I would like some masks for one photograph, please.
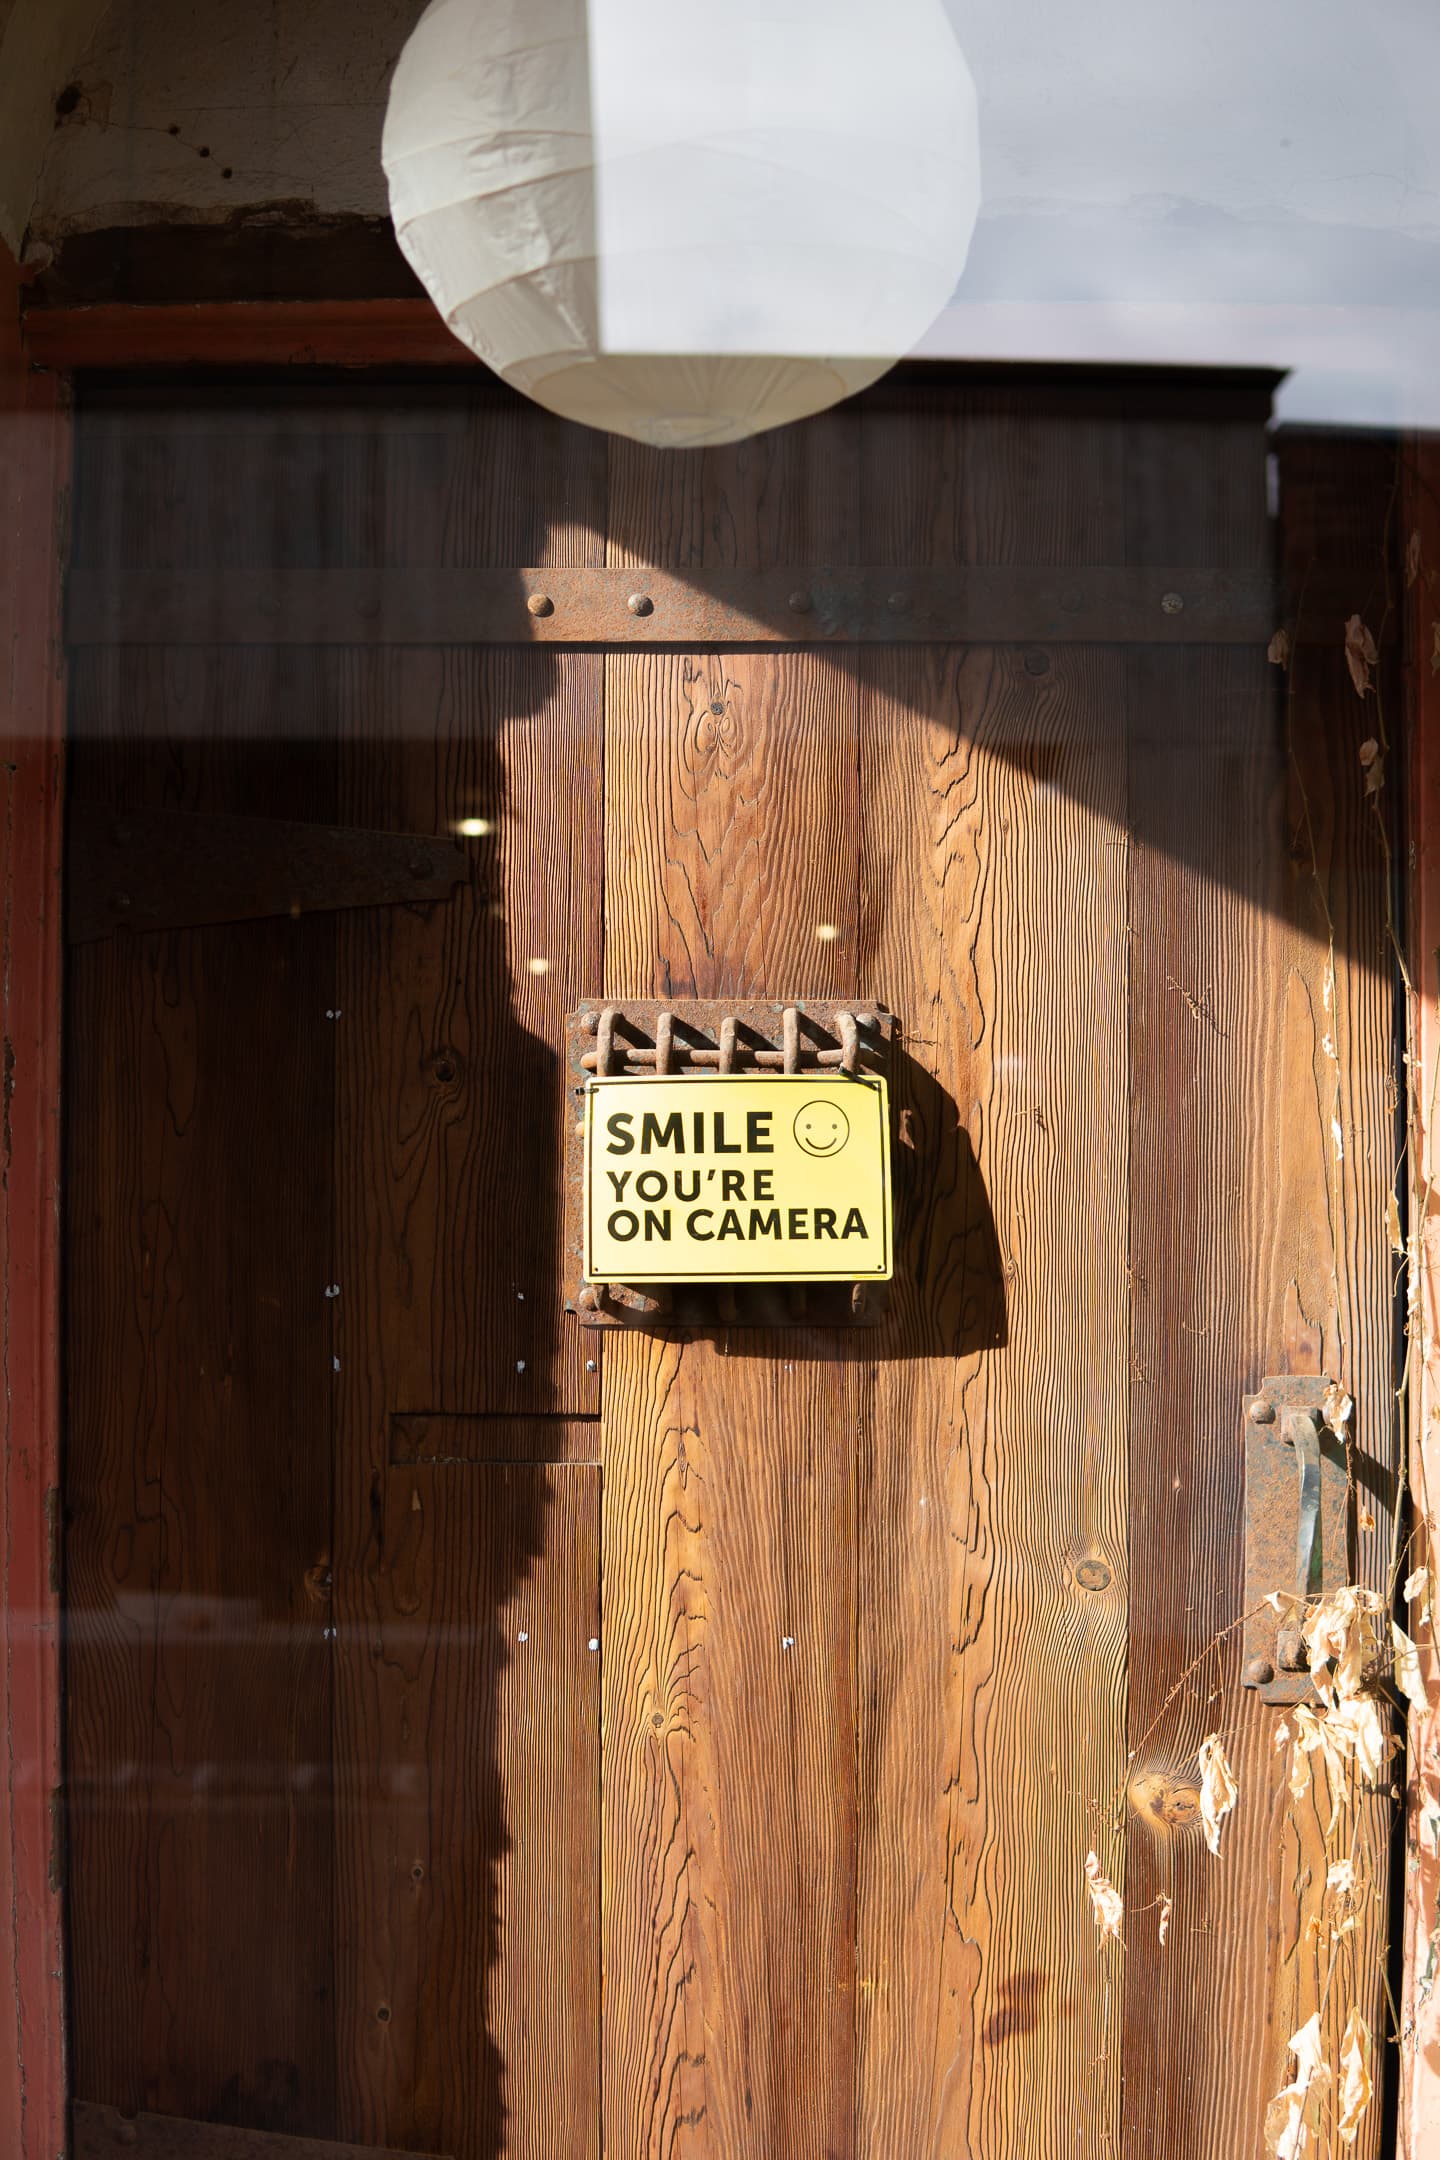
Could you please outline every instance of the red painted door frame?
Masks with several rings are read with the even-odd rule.
[[[0,841],[0,1030],[3,1034],[3,1118],[0,1122],[0,1411],[5,1439],[0,1488],[0,1690],[4,1772],[0,1793],[0,1911],[5,1935],[0,1967],[0,2150],[15,2160],[53,2160],[65,2150],[66,2076],[62,1970],[58,1529],[59,1459],[59,1160],[63,698],[61,662],[61,568],[70,435],[64,379],[30,370],[19,333],[18,277],[0,251]]]
[[[468,359],[425,302],[40,310],[23,324],[19,273],[0,248],[0,1020],[3,1024],[3,1124],[0,1128],[0,1404],[5,1444],[0,1496],[0,1697],[5,1763],[0,1779],[0,1901],[7,1937],[0,1959],[0,2020],[16,2038],[0,2042],[0,2153],[15,2160],[61,2160],[66,2150],[59,1650],[59,1142],[61,1022],[61,888],[64,721],[61,607],[69,463],[68,374],[84,365],[455,365]],[[1413,521],[1430,537],[1409,607],[1413,901],[1410,939],[1427,1105],[1440,1051],[1440,673],[1440,529],[1440,450],[1412,444],[1407,455]],[[1419,2031],[1400,2094],[1401,2150],[1418,2160],[1440,2139],[1440,2073],[1430,2068]],[[1424,1339],[1429,1356],[1415,1388],[1414,1476],[1440,1484],[1438,1321]],[[1428,2017],[1434,2039],[1435,2009],[1419,1980],[1438,1920],[1410,1883],[1406,1954],[1406,2019]],[[1428,1309],[1440,1298],[1440,1226],[1429,1225],[1421,1293]],[[1421,1751],[1410,1794],[1412,1834],[1427,1791]],[[1430,1557],[1440,1580],[1440,1546]]]

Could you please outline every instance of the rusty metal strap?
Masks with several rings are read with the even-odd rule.
[[[805,566],[676,574],[648,568],[116,570],[74,570],[68,586],[67,633],[71,645],[144,644],[680,645],[952,642],[1266,645],[1279,620],[1273,579],[1264,571],[979,565],[947,568]]]

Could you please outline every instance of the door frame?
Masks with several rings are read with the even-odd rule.
[[[255,302],[23,309],[24,277],[0,243],[0,653],[0,779],[0,1012],[4,1042],[4,1114],[0,1137],[0,1406],[6,1447],[0,1477],[0,1742],[0,1898],[11,1922],[0,1966],[0,2017],[16,2034],[15,2059],[0,2045],[0,2148],[22,2160],[58,2160],[67,2151],[59,1569],[61,1378],[59,1211],[62,1006],[61,896],[64,790],[63,578],[68,529],[71,377],[86,367],[451,367],[476,364],[427,301]],[[1440,613],[1440,443],[1405,443],[1403,532],[1421,534],[1422,573],[1405,595],[1410,896],[1407,945],[1416,1003],[1422,1122],[1411,1160],[1411,1223],[1425,1221],[1420,1288],[1427,1319],[1423,1365],[1412,1375],[1411,1478],[1418,1492],[1440,1487],[1440,1221],[1422,1218],[1420,1195],[1440,1167],[1440,1135],[1423,1125],[1440,1061],[1440,681],[1430,659]],[[1399,2096],[1400,2151],[1416,2160],[1440,2131],[1440,2075],[1415,2048],[1403,2063]],[[1403,2016],[1407,2025],[1426,2008],[1420,1979],[1436,1915],[1407,1869]],[[1413,1749],[1409,1803],[1412,1840],[1422,1797],[1424,1746]],[[1429,1531],[1431,1580],[1440,1580],[1440,1537]],[[1433,1695],[1440,1699],[1440,1660],[1427,1644]],[[1440,1739],[1438,1718],[1423,1739]]]

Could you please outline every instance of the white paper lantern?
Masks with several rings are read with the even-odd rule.
[[[453,331],[512,384],[555,412],[658,445],[731,441],[823,408],[873,380],[918,340],[955,289],[980,203],[975,89],[941,0],[589,0],[432,0],[401,55],[391,88],[382,149],[398,241]]]

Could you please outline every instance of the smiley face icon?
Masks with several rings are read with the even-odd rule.
[[[822,1158],[834,1157],[846,1146],[850,1132],[849,1120],[839,1103],[828,1097],[811,1098],[802,1105],[796,1116],[793,1129],[798,1144],[807,1154]]]

